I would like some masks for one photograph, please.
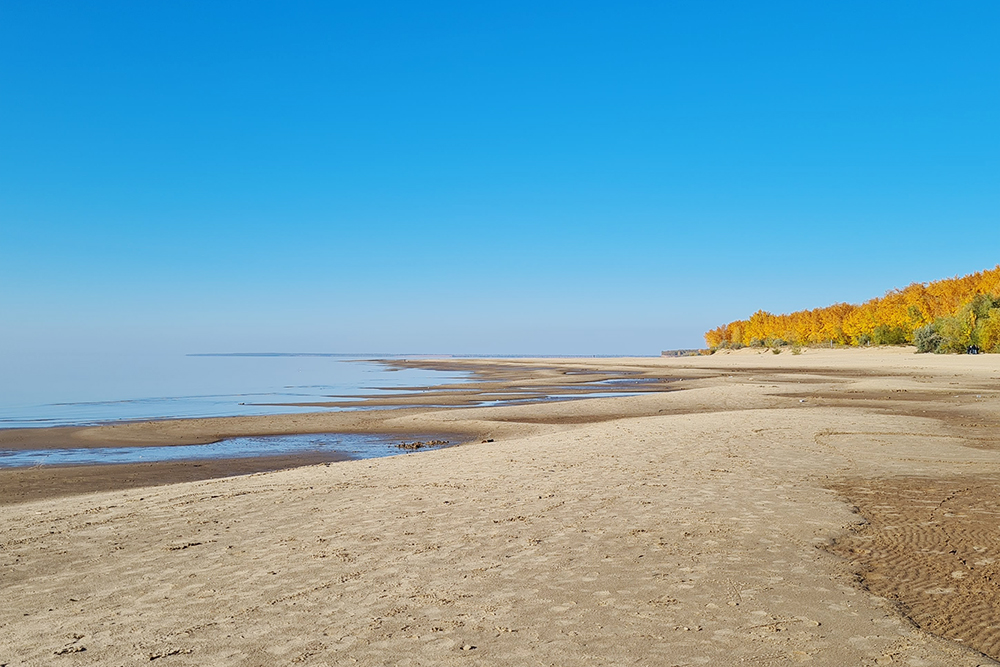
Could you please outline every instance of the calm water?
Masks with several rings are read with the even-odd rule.
[[[466,381],[470,374],[413,369],[394,370],[369,358],[338,355],[208,355],[78,354],[41,360],[0,357],[0,428],[84,425],[139,420],[273,414],[359,409],[303,407],[273,404],[334,401],[412,387],[421,387]],[[103,447],[92,449],[0,450],[0,468],[51,465],[107,464],[235,458],[333,451],[359,458],[374,458],[407,453],[398,447],[400,437],[375,434],[308,434],[231,438],[207,445],[156,447]],[[598,391],[585,395],[556,393],[528,398],[483,396],[483,406],[530,402],[636,395],[620,389],[614,392]],[[643,379],[621,379],[593,383],[593,388],[604,386],[642,386]]]
[[[254,404],[329,401],[345,396],[366,396],[401,387],[424,386],[464,380],[466,375],[414,369],[394,370],[359,357],[320,355],[214,356],[164,355],[91,355],[21,362],[17,359],[0,359],[0,428],[79,425],[136,420],[317,412],[325,408],[264,405]]]
[[[338,452],[357,458],[376,458],[411,453],[396,446],[403,441],[400,437],[374,434],[305,434],[230,438],[213,444],[151,447],[113,447],[90,449],[60,449],[13,451],[0,451],[0,467],[25,467],[44,465],[114,464],[240,458],[320,452]],[[410,437],[408,441],[432,439]]]

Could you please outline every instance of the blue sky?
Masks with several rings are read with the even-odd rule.
[[[704,330],[762,308],[778,312],[872,298],[890,288],[990,268],[1000,260],[997,224],[1000,207],[1000,5],[992,2],[634,3],[40,2],[0,2],[0,341],[7,356],[104,350],[636,354],[701,345]]]

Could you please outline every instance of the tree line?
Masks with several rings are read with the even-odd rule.
[[[1000,353],[1000,264],[992,269],[964,276],[923,283],[914,283],[901,290],[897,289],[859,305],[839,303],[822,308],[778,315],[759,310],[748,319],[731,322],[707,332],[704,338],[711,349],[763,346],[775,348],[785,345],[801,346],[814,345],[850,346],[915,344],[920,352],[965,352],[972,349]]]

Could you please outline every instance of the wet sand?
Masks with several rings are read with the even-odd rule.
[[[149,487],[250,474],[348,460],[349,456],[340,452],[318,453],[212,460],[108,465],[46,466],[0,469],[0,506],[50,498],[89,494],[94,492]]]
[[[844,481],[833,488],[858,504],[860,513],[870,520],[833,544],[830,551],[852,560],[866,589],[897,604],[898,609],[921,628],[965,644],[994,657],[1000,656],[1000,506],[1000,476],[993,474],[969,474],[948,478],[898,478]]]
[[[142,488],[113,490],[9,504],[0,515],[0,575],[7,604],[0,606],[0,665],[81,664],[307,664],[646,664],[995,665],[1000,617],[993,599],[1000,533],[993,514],[1000,466],[996,421],[1000,411],[1000,357],[917,356],[906,350],[808,350],[802,355],[747,352],[677,359],[438,360],[414,363],[480,371],[483,390],[523,392],[589,378],[660,377],[666,389],[635,396],[562,402],[132,424],[60,433],[67,443],[205,442],[234,435],[367,429],[388,433],[462,433],[467,445],[432,452]],[[7,434],[8,441],[26,447],[42,435]]]

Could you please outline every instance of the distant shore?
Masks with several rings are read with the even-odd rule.
[[[477,372],[473,387],[398,392],[386,402],[424,399],[436,407],[139,423],[81,429],[0,431],[0,448],[208,442],[237,435],[322,432],[451,433],[467,444],[444,450],[383,459],[311,465],[273,472],[217,469],[200,480],[187,469],[108,473],[25,471],[21,481],[52,490],[11,499],[12,476],[0,478],[8,500],[0,519],[6,604],[0,611],[0,658],[13,664],[46,665],[54,654],[71,649],[82,664],[106,664],[169,655],[176,664],[298,662],[394,662],[408,656],[423,663],[521,665],[526,661],[679,664],[759,663],[984,665],[1000,654],[1000,597],[991,584],[1000,537],[992,509],[1000,484],[1000,357],[923,355],[896,349],[804,350],[799,356],[749,350],[677,358],[392,360],[396,363]],[[581,395],[610,387],[630,396],[469,407],[486,396]]]

